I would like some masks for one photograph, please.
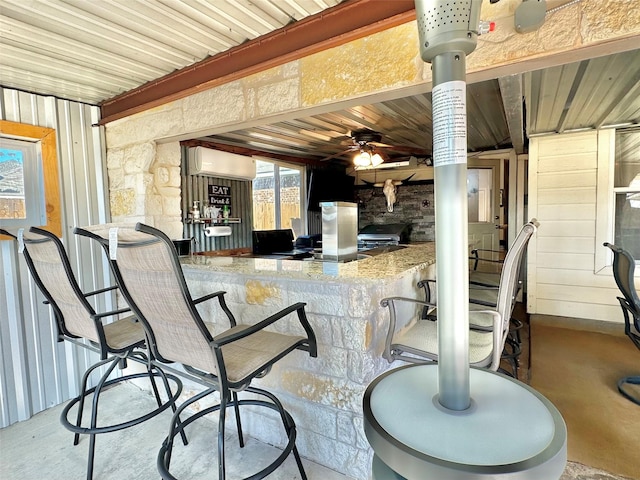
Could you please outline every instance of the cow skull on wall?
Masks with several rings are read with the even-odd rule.
[[[382,187],[386,202],[387,212],[393,212],[393,207],[396,202],[396,197],[397,187],[412,178],[416,174],[413,174],[408,177],[402,180],[394,180],[390,178],[385,180],[383,183],[371,183],[364,181],[365,184],[371,185],[374,187]]]
[[[402,181],[395,181],[391,179],[386,179],[382,186],[386,201],[387,209],[388,212],[393,212],[393,206],[396,201],[397,185],[401,185]]]

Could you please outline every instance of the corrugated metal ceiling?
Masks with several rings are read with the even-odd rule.
[[[589,128],[595,128],[628,123],[638,123],[640,119],[640,49],[528,73],[524,76],[527,105],[527,129],[529,134],[537,134]]]
[[[7,87],[95,104],[233,47],[339,4],[342,0],[99,0],[0,0],[0,86]],[[524,144],[525,134],[529,135],[640,122],[640,49],[468,86],[469,147],[472,152]],[[367,128],[381,133],[383,143],[401,148],[384,148],[388,158],[428,154],[431,150],[431,94],[424,94],[349,108],[329,113],[240,130],[205,138],[209,141],[302,158],[319,159],[343,153],[352,143],[349,137],[352,131]],[[350,153],[336,156],[340,160],[349,161]]]
[[[527,73],[508,84],[521,84],[524,97],[522,107],[526,117],[526,135],[532,135],[640,123],[640,49],[618,54]],[[320,159],[343,152],[351,145],[350,132],[365,128],[382,133],[382,143],[405,147],[401,149],[383,148],[390,158],[405,157],[412,153],[417,156],[431,152],[432,141],[431,112],[431,93],[345,109],[325,114],[250,128],[204,138],[209,141],[311,159]],[[471,152],[510,147],[517,132],[510,131],[503,104],[509,93],[500,88],[498,79],[468,85],[467,99],[468,117],[468,145]],[[346,152],[337,158],[349,163],[353,154]]]
[[[201,138],[212,142],[311,159],[321,159],[344,152],[336,158],[349,162],[354,153],[345,151],[353,144],[350,137],[352,131],[370,129],[382,134],[381,143],[391,146],[379,148],[384,157],[395,159],[411,155],[422,156],[430,154],[432,139],[431,93],[419,95],[373,104],[359,106],[324,114],[234,131],[226,134]],[[468,141],[470,150],[492,148],[505,148],[511,145],[510,137],[502,105],[498,81],[494,80],[468,86],[468,117],[477,121],[469,122]]]
[[[342,0],[231,0],[217,1],[195,0],[45,0],[0,0],[0,82],[2,86],[94,104],[238,45],[339,4]]]

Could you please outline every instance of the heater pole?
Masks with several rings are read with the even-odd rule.
[[[421,58],[432,65],[433,78],[432,101],[436,231],[436,257],[439,359],[437,365],[419,364],[391,370],[377,377],[366,390],[363,403],[365,433],[374,451],[371,479],[376,480],[404,479],[409,480],[438,479],[444,480],[517,479],[525,480],[560,479],[566,464],[566,427],[559,412],[549,401],[529,387],[501,374],[484,369],[469,369],[468,246],[467,163],[467,133],[465,59],[475,48],[482,0],[415,0]],[[398,392],[402,392],[402,406],[398,407]]]
[[[465,52],[455,51],[439,54],[433,60],[433,87],[432,100],[433,112],[436,249],[438,323],[438,371],[439,393],[438,400],[445,408],[458,411],[467,409],[470,405],[469,365],[468,262],[468,226],[466,113]]]
[[[468,251],[467,158],[466,71],[466,56],[475,49],[482,0],[415,0],[421,56],[424,61],[432,64],[433,155],[434,164],[438,325],[438,403],[447,409],[457,411],[467,410],[471,404],[469,374]]]

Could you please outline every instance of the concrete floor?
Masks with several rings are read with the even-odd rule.
[[[37,414],[27,421],[20,422],[0,430],[0,480],[80,480],[86,478],[88,438],[82,437],[78,446],[73,446],[73,435],[60,424],[59,417],[64,405],[60,405]],[[123,431],[104,434],[97,436],[94,480],[156,480],[160,478],[156,466],[157,452],[167,432],[170,413],[164,412],[151,420]],[[216,443],[217,423],[204,417],[188,427],[189,445],[185,447],[177,439],[172,460],[172,474],[179,479],[200,480],[217,478]],[[227,480],[236,480],[253,474],[279,454],[280,450],[245,436],[246,447],[242,449],[238,448],[237,437],[233,431],[227,434]],[[100,418],[106,422],[121,422],[155,406],[153,398],[133,384],[125,383],[105,392],[101,404]],[[560,480],[627,480],[626,478],[576,463],[569,463]],[[302,459],[309,480],[355,480],[310,461]],[[283,465],[267,478],[271,480],[301,480],[293,455],[288,457]],[[229,430],[235,430],[229,423]]]
[[[62,405],[37,414],[26,422],[20,422],[0,430],[0,476],[1,480],[86,479],[88,437],[82,437],[78,446],[73,446],[73,434],[62,426],[59,420]],[[122,431],[97,435],[94,480],[120,479],[160,479],[156,464],[157,453],[167,433],[170,413],[164,412],[149,421]],[[217,478],[216,441],[217,423],[206,418],[193,423],[187,430],[190,443],[186,448],[177,439],[172,460],[172,474],[180,479],[196,480]],[[279,454],[280,450],[245,436],[246,445],[242,450],[238,446],[237,437],[234,431],[227,434],[227,476],[229,480],[243,478],[256,472]],[[128,418],[154,405],[154,399],[131,384],[124,384],[109,389],[101,400],[101,414],[105,422],[121,416]],[[315,463],[302,459],[309,480],[354,480]],[[282,466],[269,476],[269,480],[296,480],[301,478],[294,458],[291,454]],[[235,430],[232,419],[228,429]]]

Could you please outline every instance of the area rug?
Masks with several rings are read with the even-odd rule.
[[[567,466],[560,480],[634,480],[626,477],[617,476],[613,474],[574,462],[568,462]]]

